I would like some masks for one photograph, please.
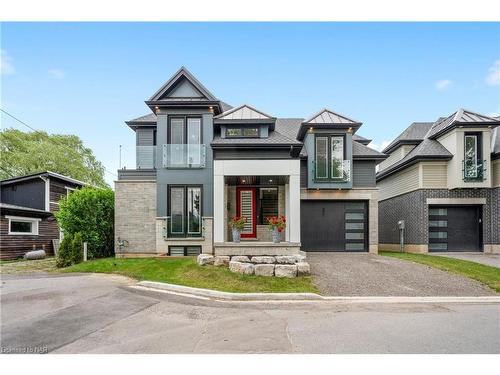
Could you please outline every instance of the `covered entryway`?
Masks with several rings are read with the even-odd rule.
[[[367,201],[361,201],[317,200],[301,200],[301,230],[302,250],[309,252],[340,251],[357,251],[364,252],[368,251],[368,240]]]
[[[481,206],[477,205],[466,206],[466,205],[447,206],[429,205],[429,252],[450,251],[482,251],[482,211]]]

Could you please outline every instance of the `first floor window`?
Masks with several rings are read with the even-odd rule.
[[[261,188],[259,194],[259,225],[267,225],[267,218],[278,216],[278,188]]]
[[[200,186],[169,186],[168,200],[169,204],[168,211],[170,221],[169,224],[169,231],[172,236],[177,236],[181,237],[190,236],[199,236],[202,232],[202,214],[201,210],[202,206],[202,190]]]
[[[40,220],[36,218],[16,217],[12,217],[6,216],[9,221],[9,235],[38,235],[38,224]]]

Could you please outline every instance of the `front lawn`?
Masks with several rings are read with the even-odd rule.
[[[452,273],[458,274],[478,281],[488,286],[500,294],[500,269],[498,268],[469,261],[439,256],[409,253],[391,252],[380,251],[380,255],[392,257],[415,262]]]
[[[311,277],[281,278],[243,275],[230,272],[227,267],[204,266],[198,267],[195,258],[168,258],[160,259],[156,258],[126,259],[107,258],[90,261],[61,269],[61,272],[80,272],[113,273],[130,277],[139,280],[157,281],[200,288],[212,289],[229,292],[307,292],[318,293],[317,289],[312,282]]]
[[[56,270],[55,261],[55,257],[46,257],[48,258],[37,260],[27,260],[23,259],[8,261],[0,261],[0,273],[5,274],[21,274],[37,272],[50,272]]]

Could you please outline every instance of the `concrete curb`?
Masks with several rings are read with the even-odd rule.
[[[346,303],[491,303],[500,304],[500,296],[486,296],[468,297],[452,296],[402,297],[392,296],[382,297],[370,296],[366,297],[362,296],[323,296],[313,293],[237,293],[223,292],[214,290],[197,288],[158,282],[146,281],[142,281],[131,287],[140,290],[153,291],[171,294],[200,299],[211,300],[243,302],[315,302],[326,301]]]

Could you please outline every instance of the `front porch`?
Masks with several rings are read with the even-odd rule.
[[[264,163],[251,160],[222,160],[214,162],[214,241],[213,246],[215,255],[282,255],[301,254],[300,247],[300,188],[299,165],[298,161],[292,160],[269,160]],[[287,224],[285,229],[281,234],[281,242],[277,244],[272,242],[272,234],[267,225],[267,218],[275,216],[286,216]],[[233,216],[244,216],[247,220],[244,228],[241,233],[241,243],[233,242],[231,229],[229,222]]]

